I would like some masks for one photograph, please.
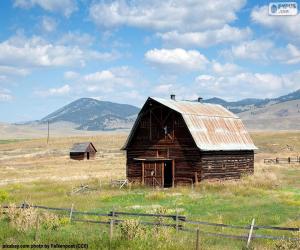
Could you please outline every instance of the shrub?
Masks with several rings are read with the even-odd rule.
[[[138,220],[129,219],[124,221],[120,224],[121,237],[124,239],[128,240],[132,240],[136,238],[139,238],[144,235],[145,231],[145,229],[143,228]]]
[[[46,212],[39,213],[37,209],[31,207],[24,209],[17,208],[17,206],[13,204],[12,203],[5,211],[10,225],[15,228],[20,232],[25,232],[35,227],[37,222],[37,218],[39,220],[39,224],[45,229],[54,230],[58,229],[61,225],[65,225],[66,223],[65,218],[61,218],[61,219],[56,215],[52,213]]]
[[[6,211],[6,214],[9,220],[10,225],[15,228],[19,231],[21,232],[25,232],[34,227],[37,217],[37,213],[36,209],[32,208],[20,209],[16,207],[16,205],[12,204],[14,205],[10,205]]]
[[[57,230],[61,224],[60,225],[60,220],[58,216],[54,214],[46,212],[42,212],[39,218],[40,223],[42,224],[43,228],[51,230]]]
[[[275,244],[275,249],[278,250],[299,250],[300,248],[300,243],[299,241],[281,240]]]
[[[1,203],[8,200],[9,199],[9,195],[6,191],[2,190],[0,190],[0,203]]]

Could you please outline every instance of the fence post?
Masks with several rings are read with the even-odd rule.
[[[73,202],[70,210],[69,220],[70,224],[72,220],[73,208],[74,210],[74,205]]]
[[[110,245],[113,237],[113,233],[114,221],[115,214],[115,210],[113,207],[112,215],[112,219],[110,219],[110,226],[109,233]]]
[[[280,163],[279,162],[279,160],[277,156],[276,158],[276,164]]]
[[[288,157],[288,162],[290,165],[291,159],[291,157]]]
[[[179,228],[178,214],[178,210],[176,208],[176,232],[178,232]]]
[[[248,248],[250,244],[253,231],[255,220],[256,219],[253,219],[251,225],[248,237],[247,244],[247,248]]]
[[[113,231],[114,221],[112,218],[110,221],[110,234],[109,232],[110,241],[111,243],[113,236]]]
[[[199,228],[197,228],[196,233],[196,250],[200,250],[200,245],[199,247],[200,239],[200,232]]]
[[[109,250],[113,249],[112,248],[111,243],[112,245],[113,232],[114,220],[112,219],[110,219],[109,228]]]
[[[38,237],[39,223],[39,214],[37,214],[36,222],[35,229],[35,233],[34,240],[37,241]]]

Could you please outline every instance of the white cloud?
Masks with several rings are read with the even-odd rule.
[[[257,23],[274,31],[274,34],[283,36],[285,39],[289,40],[293,40],[300,41],[300,13],[296,16],[270,16],[268,13],[268,6],[263,6],[261,7],[256,7],[252,10],[251,15],[252,20],[256,23]]]
[[[144,1],[140,0],[128,2],[121,0],[117,0],[112,2],[106,2],[102,1],[91,5],[90,10],[90,17],[97,25],[110,28],[124,25],[142,28],[147,28],[157,30],[173,30],[188,31],[203,30],[212,28],[216,29],[224,26],[225,23],[231,22],[237,19],[236,14],[245,4],[245,0],[212,1],[198,0],[186,0],[179,1],[175,0],[163,1],[156,0],[152,1]]]
[[[161,37],[165,44],[176,46],[191,47],[191,46],[204,47],[209,47],[218,44],[232,42],[237,42],[249,38],[252,34],[250,28],[241,29],[234,27],[232,27],[226,24],[222,28],[218,29],[208,30],[201,32],[191,32],[181,33],[177,31],[172,31],[164,33],[159,33],[158,36]]]
[[[155,87],[154,86],[153,92],[156,94],[169,94],[171,93],[173,88],[173,84],[161,84],[159,85]]]
[[[207,75],[203,74],[201,75],[200,75],[196,77],[196,81],[200,82],[203,81],[210,81],[215,79],[215,77],[211,75]]]
[[[64,79],[71,80],[73,80],[79,77],[80,75],[79,73],[72,71],[68,71],[64,73]]]
[[[28,69],[19,68],[8,66],[6,66],[0,65],[0,72],[1,74],[10,75],[22,76],[26,76],[30,73]]]
[[[18,7],[27,9],[31,8],[35,6],[38,6],[42,8],[47,11],[61,13],[67,17],[68,17],[74,12],[78,10],[76,0],[15,0],[14,3],[14,7]]]
[[[112,69],[99,71],[89,74],[82,76],[80,83],[84,84],[88,92],[101,91],[99,92],[106,93],[113,92],[117,90],[125,87],[126,88],[130,88],[134,86],[132,73],[131,73],[129,68],[125,67],[117,67],[119,68],[114,68]]]
[[[240,66],[237,65],[232,63],[228,63],[222,64],[218,62],[215,61],[211,63],[212,71],[218,75],[224,75],[222,76],[228,75],[232,75],[241,71],[242,70]]]
[[[272,62],[276,61],[283,64],[296,64],[300,63],[300,49],[296,46],[292,44],[288,44],[284,47],[275,47],[275,45],[272,41],[268,40],[253,40],[249,41],[246,41],[234,46],[229,49],[221,51],[221,53],[225,58],[230,59],[235,59],[252,60],[259,63],[264,62]]]
[[[12,98],[11,92],[7,89],[0,88],[0,101],[4,102],[12,100],[13,96]]]
[[[94,37],[87,33],[82,33],[78,31],[73,32],[69,31],[60,38],[58,42],[59,44],[72,45],[79,45],[85,47],[91,46],[92,45],[94,41]]]
[[[51,32],[55,31],[57,26],[57,22],[55,21],[56,20],[50,17],[44,16],[43,18],[42,16],[41,25],[42,29],[47,32]]]
[[[225,57],[241,59],[247,59],[254,60],[259,62],[264,61],[268,61],[270,56],[270,49],[274,46],[273,42],[272,42],[268,40],[253,40],[249,41],[246,41],[234,46],[232,46],[230,50],[225,50],[221,52]]]
[[[52,88],[45,90],[41,90],[35,91],[35,94],[42,97],[55,96],[63,96],[72,93],[72,95],[76,95],[80,96],[93,94],[93,96],[97,96],[102,99],[111,99],[112,95],[114,97],[119,95],[121,93],[125,93],[128,97],[130,92],[133,97],[134,93],[134,87],[136,87],[135,82],[142,86],[143,82],[142,80],[137,80],[138,76],[134,70],[126,66],[122,66],[98,71],[92,73],[84,74],[79,74],[78,72],[70,71],[65,72],[64,77],[68,81],[72,80],[72,84],[66,84],[63,86],[56,88]]]
[[[276,53],[274,53],[273,58],[285,64],[296,64],[300,63],[300,49],[296,47],[296,46],[292,44],[289,44],[285,47],[287,48],[280,48],[276,50]]]
[[[207,58],[199,52],[195,50],[186,50],[179,48],[174,49],[155,49],[147,51],[145,55],[145,59],[149,62],[156,66],[171,70],[184,70],[195,71],[200,70],[204,68],[208,62]]]
[[[99,82],[104,81],[111,80],[115,77],[112,73],[112,72],[108,70],[103,70],[105,71],[101,71],[86,75],[85,77],[84,75],[84,80],[91,82]]]
[[[277,75],[269,73],[259,73],[243,72],[226,76],[201,75],[197,77],[196,76],[194,88],[192,91],[197,92],[203,93],[207,96],[216,96],[221,97],[226,99],[237,100],[237,92],[239,99],[252,97],[259,98],[269,98],[278,96],[286,92],[286,88],[291,91],[299,89],[299,83],[297,77],[300,77],[300,71],[296,71],[288,74]]]
[[[115,52],[102,52],[90,50],[85,50],[77,46],[68,46],[51,43],[37,36],[33,36],[32,38],[27,38],[18,35],[0,43],[0,64],[8,66],[14,66],[27,68],[32,67],[75,66],[84,66],[87,60],[97,60],[106,61],[116,59],[119,55]]]
[[[70,85],[67,84],[57,88],[51,88],[47,90],[37,91],[35,91],[35,94],[42,97],[55,96],[63,96],[70,93],[71,89]]]

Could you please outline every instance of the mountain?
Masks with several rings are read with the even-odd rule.
[[[276,98],[270,99],[259,99],[251,98],[245,99],[238,101],[229,102],[220,98],[216,98],[216,97],[209,99],[204,100],[204,102],[208,103],[219,104],[227,108],[231,111],[235,113],[239,113],[243,112],[257,108],[261,108],[265,107],[279,103],[286,102],[286,101],[299,100],[300,98],[300,89],[296,91]]]
[[[130,128],[135,119],[136,114],[139,112],[139,108],[131,105],[125,104],[121,104],[105,101],[100,101],[90,98],[81,98],[61,108],[45,117],[38,122],[45,123],[49,121],[50,123],[63,122],[68,122],[72,123],[76,125],[76,129],[83,130],[112,130],[117,129]]]
[[[248,129],[261,130],[300,130],[300,98],[296,100],[283,101],[283,102],[276,103],[262,107],[254,108],[251,110],[239,113],[239,117],[243,120]]]
[[[97,100],[89,98],[81,98],[61,108],[45,117],[36,123],[43,125],[49,121],[52,125],[52,129],[55,124],[63,123],[65,127],[69,126],[73,129],[91,131],[104,130],[127,129],[131,127],[135,120],[140,109],[134,106],[126,104],[119,104],[111,102]],[[207,103],[219,104],[238,114],[244,121],[247,127],[251,129],[299,129],[300,119],[300,89],[292,93],[271,99],[260,99],[250,98],[237,101],[229,102],[223,99],[215,97],[203,101]]]

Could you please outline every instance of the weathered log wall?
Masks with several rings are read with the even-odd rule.
[[[87,154],[88,153],[89,153],[89,159],[95,159],[96,153],[95,151],[91,151],[91,152],[70,152],[70,159],[77,160],[81,160],[88,159]]]
[[[203,152],[201,159],[201,179],[236,179],[240,178],[244,174],[252,174],[254,171],[254,151],[230,151],[226,152],[214,151],[212,152]]]
[[[79,153],[71,152],[70,155],[70,159],[77,160],[84,160],[85,157],[85,153]]]

